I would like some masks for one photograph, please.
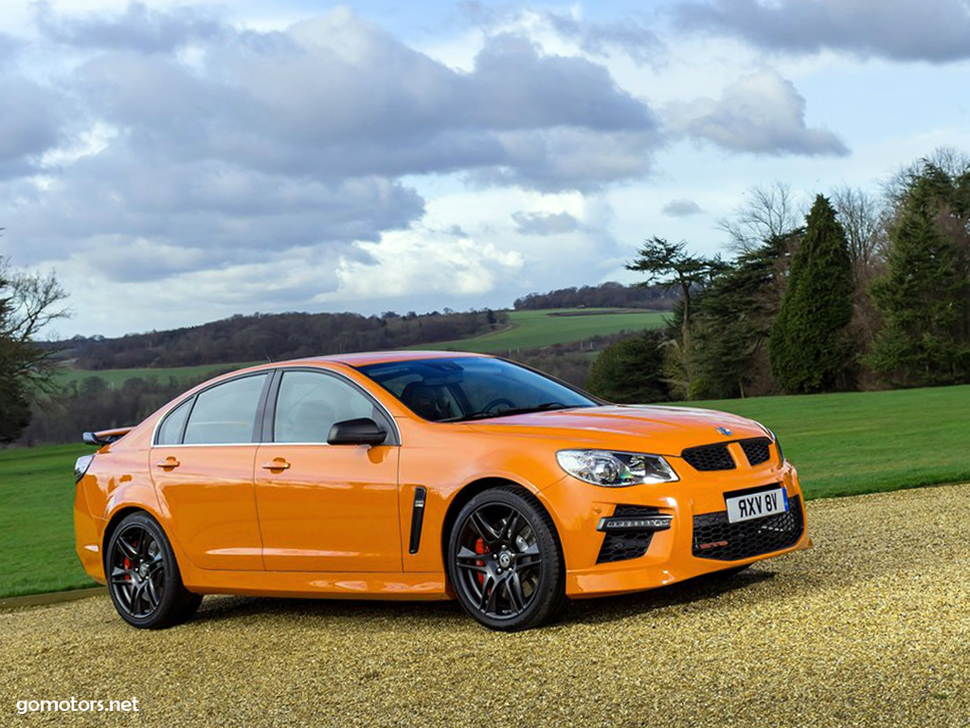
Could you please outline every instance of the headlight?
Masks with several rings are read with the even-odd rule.
[[[655,455],[595,450],[564,450],[557,453],[558,464],[569,474],[588,483],[608,487],[620,487],[641,484],[650,484],[677,481],[678,477],[662,456]]]
[[[773,431],[763,425],[762,424],[762,428],[768,433],[775,445],[777,449],[779,458],[779,464],[784,464],[785,458],[782,447],[779,440]]]

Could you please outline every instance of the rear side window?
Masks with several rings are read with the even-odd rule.
[[[159,429],[156,444],[160,446],[165,445],[180,444],[183,429],[185,422],[191,407],[192,399],[190,399],[176,408],[166,417]]]
[[[337,422],[359,418],[371,418],[391,430],[385,418],[372,401],[351,385],[335,377],[320,373],[303,371],[289,371],[283,373],[278,393],[274,426],[274,441],[278,443],[326,443],[332,425]]]
[[[237,444],[253,442],[256,416],[266,378],[265,373],[234,380],[218,385],[199,394],[191,413],[185,433],[184,444]]]

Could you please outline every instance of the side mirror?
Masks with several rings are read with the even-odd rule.
[[[377,424],[372,418],[356,418],[335,423],[330,430],[327,441],[331,445],[365,445],[374,446],[382,444],[387,438],[388,433]]]

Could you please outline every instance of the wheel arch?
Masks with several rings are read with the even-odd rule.
[[[519,482],[506,477],[493,476],[480,478],[465,485],[454,495],[449,504],[442,524],[440,550],[444,567],[445,578],[449,589],[451,588],[448,564],[448,544],[452,530],[459,514],[466,504],[479,494],[492,488],[506,486],[511,486],[534,505],[548,516],[553,526],[555,540],[561,563],[565,569],[565,561],[559,524],[554,515],[535,491]]]
[[[102,564],[106,566],[105,560],[108,554],[108,545],[113,534],[121,522],[128,516],[135,513],[144,513],[153,519],[162,531],[168,541],[176,560],[176,564],[181,570],[180,555],[180,550],[158,515],[142,505],[124,505],[115,510],[108,519],[102,535],[101,543],[102,555]]]

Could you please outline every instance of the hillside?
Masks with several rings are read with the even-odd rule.
[[[621,309],[557,309],[495,312],[496,319],[504,323],[486,326],[493,329],[487,333],[465,338],[455,338],[439,341],[429,340],[400,348],[443,350],[449,349],[508,355],[514,355],[515,351],[585,341],[589,339],[662,326],[667,314],[653,311]],[[262,358],[240,361],[219,361],[188,366],[146,366],[123,368],[90,369],[79,365],[88,360],[82,358],[61,373],[58,381],[63,387],[79,386],[85,378],[96,376],[112,387],[121,387],[128,379],[154,379],[165,384],[172,376],[180,383],[196,382],[221,371],[248,366],[268,359]],[[326,351],[308,352],[303,350],[297,356],[332,353]],[[132,350],[131,358],[144,358],[142,354]],[[156,337],[165,338],[170,332],[160,332]],[[465,316],[469,314],[449,314],[453,316]],[[424,327],[424,323],[419,321],[416,326]],[[272,359],[292,358],[285,356]]]
[[[64,355],[79,369],[96,370],[187,367],[254,361],[280,360],[346,352],[402,348],[406,346],[466,338],[498,330],[510,323],[505,313],[485,310],[481,311],[399,315],[393,312],[367,317],[352,313],[297,313],[240,315],[192,327],[130,335],[116,338],[74,338]]]

